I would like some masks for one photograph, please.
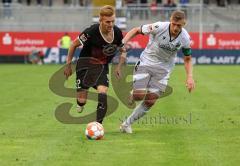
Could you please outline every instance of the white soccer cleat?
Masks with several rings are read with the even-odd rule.
[[[120,127],[120,132],[125,133],[132,134],[132,130],[131,125],[129,125],[121,124]]]
[[[76,109],[78,113],[82,113],[84,109],[84,106],[80,106],[78,104]]]

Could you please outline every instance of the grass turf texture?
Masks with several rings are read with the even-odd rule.
[[[148,114],[148,118],[143,119],[133,126],[134,134],[130,135],[119,133],[119,125],[121,121],[125,116],[130,114],[131,110],[121,104],[116,112],[109,116],[104,122],[105,136],[103,140],[99,141],[95,141],[87,140],[84,134],[85,125],[73,124],[63,124],[56,120],[54,114],[56,106],[66,101],[75,102],[75,99],[64,98],[56,95],[51,92],[48,87],[48,81],[52,74],[60,68],[60,66],[50,65],[43,66],[23,65],[0,65],[0,76],[1,80],[0,93],[0,165],[82,165],[110,165],[179,165],[190,166],[194,165],[201,166],[235,166],[239,165],[240,159],[240,87],[239,66],[195,66],[194,73],[197,86],[196,90],[190,95],[185,88],[185,72],[183,66],[177,66],[174,71],[171,77],[170,84],[173,88],[173,94],[165,98],[160,99]],[[86,113],[94,111],[96,106],[95,102],[89,102],[85,109]],[[73,87],[74,77],[66,83]],[[72,107],[71,114],[78,115]],[[154,118],[162,116],[161,122],[158,118],[154,123]],[[115,96],[111,88],[108,93]],[[153,121],[149,120],[153,117]]]

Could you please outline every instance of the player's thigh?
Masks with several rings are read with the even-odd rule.
[[[108,72],[106,69],[104,69],[99,76],[99,77],[96,82],[96,84],[94,88],[96,88],[99,94],[100,93],[107,93],[109,85]]]
[[[150,74],[147,69],[147,66],[141,64],[140,60],[135,66],[133,74],[133,90],[136,91],[145,91],[147,89],[150,78],[151,77]]]
[[[160,72],[155,72],[154,76],[153,74],[149,82],[148,87],[148,91],[152,93],[154,93],[160,96],[161,94],[165,92],[166,88],[167,87],[170,74],[171,73],[166,72],[163,72],[159,71]]]
[[[101,64],[92,64],[88,62],[85,62],[85,58],[81,58],[83,59],[79,59],[77,63],[76,70],[77,80],[77,84],[79,84],[81,88],[86,89],[90,87],[92,87],[96,86],[100,76],[101,76],[104,70],[104,66]]]

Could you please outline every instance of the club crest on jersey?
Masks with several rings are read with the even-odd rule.
[[[103,54],[107,56],[111,56],[115,54],[117,50],[117,45],[113,44],[109,44],[104,46],[103,47]]]

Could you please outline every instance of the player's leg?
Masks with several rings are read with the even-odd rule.
[[[146,66],[144,65],[142,65],[141,61],[138,61],[135,66],[133,74],[133,89],[130,93],[129,98],[128,96],[128,101],[129,105],[133,105],[135,101],[139,101],[143,100],[146,94],[146,91],[147,85],[150,79],[150,75],[146,69]]]
[[[81,67],[81,62],[82,61],[78,60],[76,68],[76,83],[77,97],[76,95],[77,101],[76,99],[77,103],[77,112],[81,113],[83,110],[87,100],[88,88],[89,88],[87,84],[85,84],[86,80],[85,82],[86,77],[85,77],[87,73],[87,70]]]
[[[102,123],[106,114],[107,110],[107,93],[109,85],[108,75],[107,77],[108,72],[106,68],[103,68],[102,72],[100,73],[98,78],[96,82],[96,86],[95,86],[97,90],[98,94],[98,98],[97,113],[96,121],[100,123]]]
[[[140,101],[144,99],[147,91],[146,91],[147,89],[150,78],[151,78],[146,66],[142,65],[139,64],[141,63],[137,63],[137,64],[135,67],[135,69],[133,77],[133,84],[132,99],[135,101]],[[134,110],[130,116],[128,116],[126,120],[120,125],[120,131],[128,133],[132,133],[131,125],[137,120],[143,116],[144,116],[145,113],[147,108],[146,108],[142,102],[134,109]]]
[[[97,112],[97,116],[96,121],[100,123],[102,123],[107,111],[107,93],[108,87],[103,85],[99,85],[98,87],[97,85],[98,97],[98,101]]]
[[[84,110],[84,105],[86,104],[87,100],[88,90],[86,89],[81,89],[77,91],[77,112],[80,113]]]

